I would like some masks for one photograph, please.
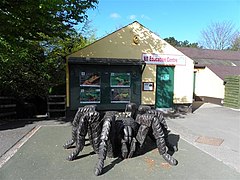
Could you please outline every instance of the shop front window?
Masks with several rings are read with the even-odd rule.
[[[80,86],[80,103],[100,103],[101,101],[101,92],[100,88],[101,78],[100,73],[92,72],[80,72],[79,80]]]
[[[111,103],[129,103],[131,98],[131,93],[130,84],[131,84],[130,80],[131,78],[130,73],[111,73],[110,78],[111,96]]]
[[[130,73],[111,73],[110,80],[111,87],[130,87]]]
[[[82,104],[103,103],[115,103],[113,104],[120,103],[129,103],[131,99],[131,73],[128,72],[124,73],[114,72],[110,72],[106,77],[106,73],[95,72],[87,71],[81,71],[79,74],[80,97],[80,103]]]
[[[80,86],[98,87],[100,87],[100,73],[86,72],[80,72]]]
[[[111,91],[111,103],[129,103],[130,101],[130,88],[112,88]]]
[[[86,89],[81,89],[80,92],[80,103],[100,103],[100,89],[98,88],[84,88]]]

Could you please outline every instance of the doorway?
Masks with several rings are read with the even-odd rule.
[[[174,83],[174,66],[157,66],[156,78],[156,108],[169,108],[173,107],[173,101]]]

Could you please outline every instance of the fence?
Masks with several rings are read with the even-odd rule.
[[[240,75],[238,76],[227,76],[224,81],[225,81],[225,93],[224,102],[224,106],[233,108],[240,109]]]
[[[15,118],[17,113],[16,112],[16,101],[14,97],[4,97],[0,96],[0,119],[8,119]]]
[[[64,95],[49,95],[48,98],[48,117],[51,118],[61,117],[65,118],[66,116],[66,107],[65,102],[66,96]]]

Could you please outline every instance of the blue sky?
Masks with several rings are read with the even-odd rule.
[[[91,28],[96,29],[96,35],[98,39],[114,31],[135,21],[137,21],[152,31],[157,33],[161,38],[172,37],[180,41],[187,40],[191,42],[198,42],[200,39],[200,32],[213,22],[231,21],[240,31],[240,0],[99,0],[99,3],[96,9],[88,11],[89,20],[91,20]]]

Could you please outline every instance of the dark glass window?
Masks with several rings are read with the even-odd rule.
[[[80,72],[79,78],[80,88],[80,103],[100,103],[101,101],[101,92],[100,88],[101,82],[101,78],[100,73],[92,72],[86,72],[82,71],[84,72]]]

